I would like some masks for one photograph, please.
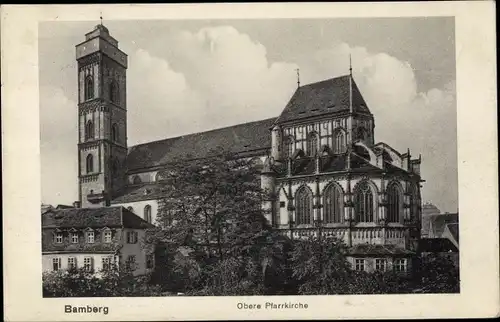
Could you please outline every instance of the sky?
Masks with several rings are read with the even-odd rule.
[[[456,212],[458,207],[457,157],[454,18],[442,17],[423,18],[286,19],[248,20],[172,20],[104,21],[112,36],[119,41],[119,48],[128,54],[129,66],[127,72],[128,146],[155,140],[278,116],[297,87],[296,68],[300,70],[301,85],[347,74],[349,70],[349,54],[352,58],[353,76],[375,118],[375,141],[387,143],[401,152],[409,150],[414,157],[422,156],[421,174],[424,180],[422,191],[423,202],[433,202],[442,211]],[[75,57],[75,45],[84,41],[86,33],[92,30],[98,21],[83,22],[44,22],[39,25],[40,136],[41,140],[42,204],[69,204],[78,199],[77,184],[77,73]]]

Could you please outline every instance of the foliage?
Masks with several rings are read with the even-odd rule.
[[[122,267],[111,266],[109,269],[98,272],[89,272],[83,268],[67,270],[60,270],[53,272],[47,272],[43,274],[43,297],[100,297],[123,296],[158,296],[162,295],[160,288],[149,283],[149,276],[133,276],[132,272]]]
[[[459,266],[454,263],[452,259],[447,256],[436,254],[430,254],[422,257],[420,266],[421,286],[418,291],[424,293],[458,293],[460,290],[460,281]]]

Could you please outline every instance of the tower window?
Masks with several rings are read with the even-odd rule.
[[[86,172],[88,173],[92,173],[94,171],[93,168],[93,155],[91,154],[89,154],[86,159]]]
[[[116,103],[118,102],[118,87],[115,81],[111,81],[109,85],[109,93],[110,101]]]
[[[373,222],[374,218],[374,201],[373,192],[371,188],[367,182],[362,182],[357,188],[355,192],[355,206],[356,222]]]
[[[152,210],[150,205],[146,205],[144,209],[144,220],[151,224],[152,221],[152,216],[151,212]]]
[[[85,80],[84,91],[85,100],[89,100],[93,98],[94,98],[94,85],[93,78],[90,74],[89,76],[87,76]]]
[[[324,193],[324,212],[325,210],[324,217],[326,223],[339,223],[343,222],[343,198],[341,188],[336,184],[331,183],[325,190]]]
[[[87,121],[85,128],[85,139],[88,140],[93,139],[94,137],[95,131],[93,123],[90,119],[89,121]]]
[[[388,205],[387,214],[387,221],[391,223],[396,223],[400,221],[400,215],[402,211],[402,192],[398,185],[393,183],[388,186],[387,191],[387,201]]]
[[[302,187],[297,193],[296,197],[297,203],[296,221],[298,225],[303,224],[312,224],[312,194],[311,190],[306,187]]]
[[[112,140],[113,142],[117,142],[118,140],[118,134],[119,134],[118,130],[118,126],[115,122],[112,126],[111,132]]]

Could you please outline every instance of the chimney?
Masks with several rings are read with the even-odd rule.
[[[74,201],[73,203],[73,207],[76,208],[80,208],[80,201]]]

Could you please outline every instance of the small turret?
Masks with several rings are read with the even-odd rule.
[[[271,138],[271,155],[274,160],[281,160],[281,128],[277,125],[272,129]]]

